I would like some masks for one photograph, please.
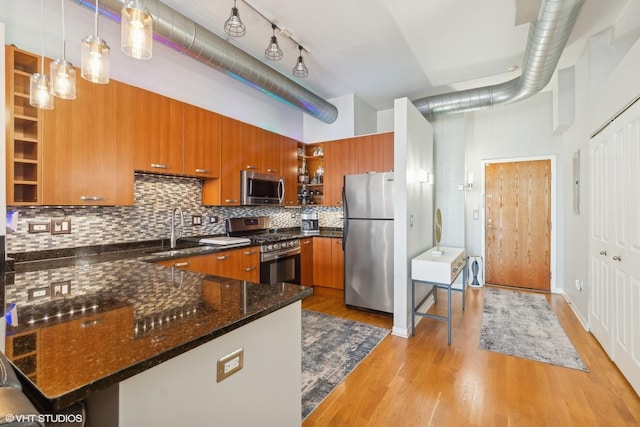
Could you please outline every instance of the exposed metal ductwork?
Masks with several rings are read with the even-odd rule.
[[[153,17],[153,27],[155,38],[160,39],[167,45],[244,83],[289,105],[293,106],[326,123],[332,123],[337,119],[338,111],[335,106],[271,68],[195,22],[157,0],[144,0],[145,5]],[[123,4],[123,0],[102,0],[98,3],[103,10],[113,17],[119,17]],[[95,9],[95,0],[75,0],[81,4]]]
[[[515,79],[499,84],[426,97],[412,101],[418,110],[427,118],[442,114],[448,114],[485,109],[496,105],[514,102],[525,99],[534,95],[543,89],[549,83],[585,0],[544,0],[537,20],[531,23],[522,69],[521,75]]]

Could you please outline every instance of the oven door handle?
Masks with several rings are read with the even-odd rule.
[[[271,252],[262,253],[261,261],[266,262],[293,256],[300,254],[300,247],[289,249],[285,251]]]

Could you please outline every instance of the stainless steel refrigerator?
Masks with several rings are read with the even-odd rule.
[[[349,306],[391,313],[393,308],[394,216],[394,172],[387,172],[345,176],[343,200],[344,218],[344,270],[345,304]]]

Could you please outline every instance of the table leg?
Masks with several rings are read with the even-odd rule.
[[[413,337],[415,334],[415,282],[413,279],[411,282],[411,323],[412,327],[411,334]]]
[[[451,342],[451,306],[452,288],[451,283],[448,287],[448,311],[447,315],[448,331],[448,343],[450,346]]]

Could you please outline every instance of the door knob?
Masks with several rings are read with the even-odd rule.
[[[612,259],[616,261],[621,261],[621,257],[619,256],[613,256]]]
[[[487,222],[487,227],[488,229],[492,229],[493,228],[492,224],[492,220],[490,219],[488,219]]]
[[[606,256],[607,255],[607,251],[605,249],[604,251],[600,251],[599,254],[602,255]]]

